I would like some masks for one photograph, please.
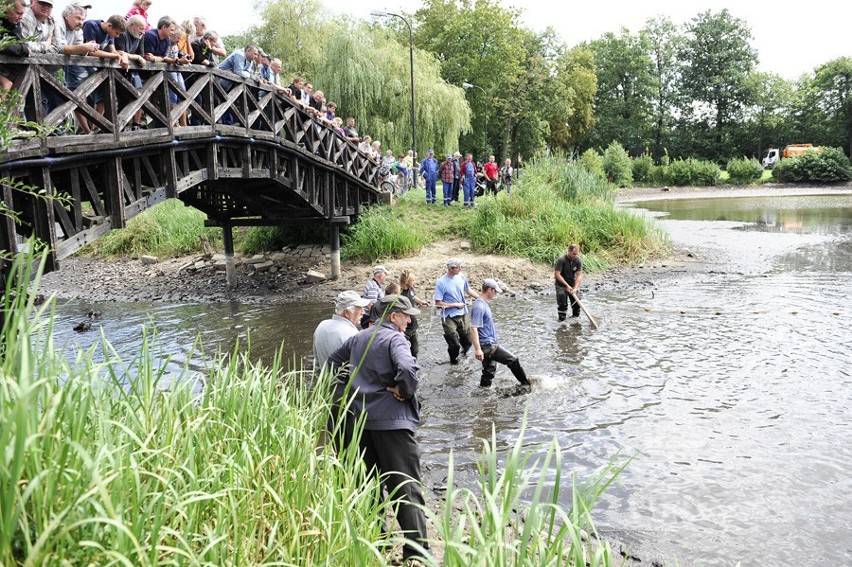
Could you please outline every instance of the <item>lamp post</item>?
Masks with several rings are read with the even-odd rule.
[[[488,153],[487,142],[487,121],[488,107],[487,94],[485,90],[481,87],[467,82],[463,82],[462,87],[466,89],[475,88],[479,89],[483,92],[485,104],[484,126],[484,147],[483,149],[486,154]]]
[[[413,48],[413,35],[411,26],[407,19],[401,15],[381,10],[372,10],[369,15],[376,18],[396,17],[402,20],[407,26],[409,34],[410,75],[410,81],[411,99],[410,103],[411,139],[411,147],[415,159],[417,159],[416,142],[415,115],[415,94],[414,71]]]

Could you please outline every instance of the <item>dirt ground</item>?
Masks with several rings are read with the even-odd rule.
[[[371,275],[371,265],[343,261],[340,279],[306,284],[306,275],[309,269],[329,276],[330,266],[328,258],[304,259],[292,251],[277,254],[279,261],[274,271],[257,272],[246,262],[237,266],[237,289],[228,290],[224,272],[213,267],[208,256],[191,256],[161,260],[149,265],[138,259],[104,261],[75,257],[63,260],[58,271],[44,275],[40,291],[63,299],[78,298],[93,301],[129,301],[282,303],[307,300],[329,300],[342,290],[351,289],[360,292]],[[383,261],[390,273],[389,281],[395,281],[402,269],[411,270],[417,279],[416,289],[421,297],[430,298],[437,278],[445,272],[445,261],[455,256],[463,261],[463,271],[475,288],[487,277],[497,279],[514,293],[552,293],[552,266],[513,257],[473,253],[459,240],[433,243],[415,256]],[[622,267],[587,275],[583,288],[590,290],[628,286],[652,286],[653,282],[688,271],[706,271],[713,261],[708,252],[675,249],[670,257],[657,259],[640,266]],[[722,187],[687,188],[648,188],[622,189],[618,197],[619,202],[655,199],[759,196],[766,195],[804,195],[830,192],[851,193],[852,184],[825,188],[808,188],[767,185],[752,188]],[[191,266],[206,259],[208,265],[197,270]]]

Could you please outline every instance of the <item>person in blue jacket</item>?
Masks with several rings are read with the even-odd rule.
[[[422,162],[419,170],[420,174],[425,180],[426,194],[426,204],[432,204],[436,203],[436,184],[439,172],[439,165],[437,161],[434,157],[434,151],[430,149],[427,154],[427,158]]]
[[[474,163],[472,154],[468,153],[466,156],[466,161],[462,163],[460,172],[462,179],[464,198],[464,207],[475,207],[475,197],[477,168],[475,163]]]

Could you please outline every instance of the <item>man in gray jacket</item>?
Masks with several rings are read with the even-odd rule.
[[[404,295],[387,295],[378,301],[379,310],[384,316],[376,326],[363,330],[346,341],[328,360],[333,369],[341,369],[336,386],[336,400],[345,407],[345,402],[351,400],[347,422],[354,422],[364,414],[364,427],[359,444],[367,470],[378,478],[383,478],[387,491],[402,501],[396,517],[406,537],[403,553],[404,559],[419,556],[418,550],[408,542],[416,542],[424,548],[428,548],[425,516],[421,507],[424,503],[420,470],[420,451],[415,435],[420,418],[420,405],[415,395],[419,383],[418,374],[419,368],[404,333],[411,316],[420,313]]]

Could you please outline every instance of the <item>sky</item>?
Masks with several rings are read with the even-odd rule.
[[[635,34],[649,18],[665,15],[678,25],[688,22],[698,14],[710,10],[715,13],[727,8],[733,16],[745,21],[752,33],[751,45],[758,51],[759,60],[758,69],[793,80],[821,64],[842,56],[852,56],[852,44],[849,40],[848,27],[852,17],[852,2],[841,0],[830,7],[821,1],[813,5],[787,0],[565,0],[502,0],[503,5],[521,8],[523,25],[535,31],[542,31],[550,24],[570,48],[582,41],[597,39],[607,32],[618,33],[623,26]],[[205,13],[212,29],[224,34],[240,32],[250,26],[256,17],[249,2],[244,5],[221,1],[199,0],[182,0],[174,4],[161,0],[154,0],[149,12],[152,22],[166,14],[180,21]],[[368,19],[371,10],[414,12],[421,4],[419,0],[322,0],[331,15],[346,14],[357,18]],[[93,5],[88,17],[105,18],[114,13],[125,14],[131,5],[131,0],[85,0]],[[57,4],[57,13],[65,4],[61,0]]]

